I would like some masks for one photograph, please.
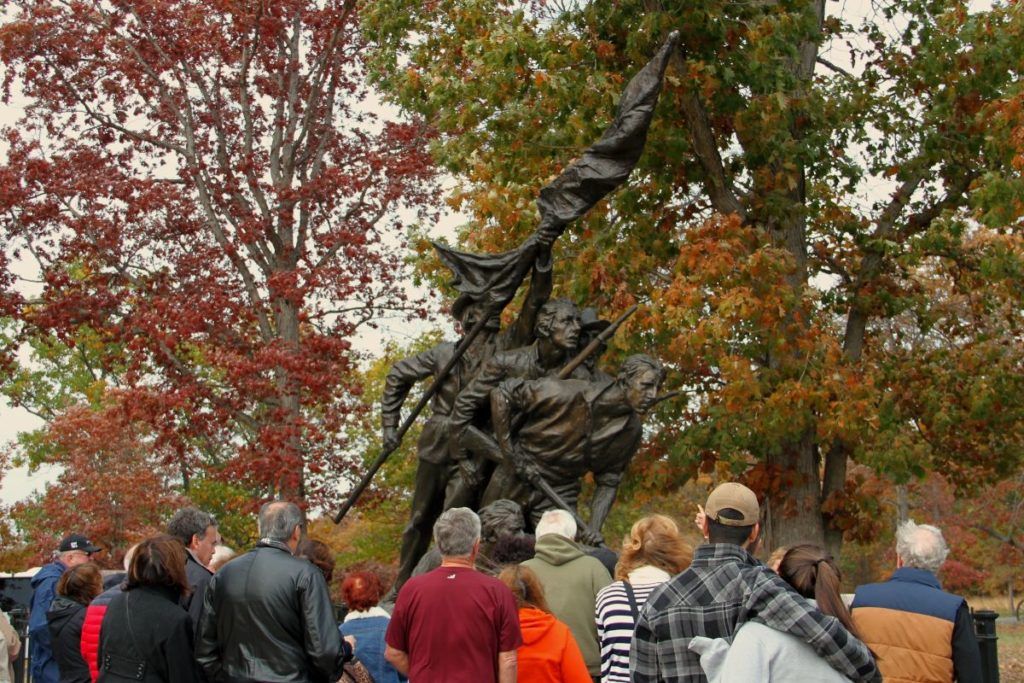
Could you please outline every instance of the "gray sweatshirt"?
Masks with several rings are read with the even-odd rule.
[[[804,683],[848,683],[848,679],[837,672],[808,645],[793,635],[775,630],[758,622],[745,622],[736,633],[731,647],[726,639],[712,639],[704,637],[694,637],[689,644],[689,649],[699,655],[709,683],[739,683],[753,681],[800,681]]]

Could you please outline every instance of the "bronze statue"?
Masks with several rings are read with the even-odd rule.
[[[484,502],[497,498],[508,498],[519,502],[535,523],[544,511],[565,504],[574,512],[584,474],[593,472],[596,484],[586,542],[601,543],[600,531],[614,501],[621,478],[638,447],[642,436],[642,415],[654,404],[664,373],[659,361],[645,355],[634,355],[624,362],[615,381],[598,382],[552,379],[504,381],[491,395],[492,417],[496,439],[504,458],[484,495]],[[558,503],[533,485],[539,476],[555,492]]]
[[[499,499],[480,509],[479,514],[481,525],[481,545],[476,560],[476,569],[490,575],[497,575],[503,567],[492,558],[492,552],[499,541],[511,537],[524,535],[525,521],[521,506],[514,501]],[[440,566],[443,557],[433,544],[416,565],[412,575],[417,576],[435,569]]]
[[[596,368],[598,340],[578,359],[581,331],[590,336],[608,325],[594,314],[583,331],[579,310],[570,301],[547,301],[551,291],[550,247],[570,223],[584,214],[627,179],[642,154],[670,55],[679,41],[673,32],[654,58],[626,84],[615,118],[600,139],[541,190],[537,201],[541,219],[536,231],[516,249],[500,254],[468,254],[435,243],[439,257],[454,273],[453,287],[460,293],[452,312],[464,327],[459,343],[445,343],[395,364],[388,376],[383,401],[383,448],[333,519],[338,523],[349,511],[424,407],[430,402],[433,412],[418,443],[418,467],[409,525],[403,535],[398,585],[407,579],[429,544],[432,525],[444,507],[475,502],[496,462],[508,471],[512,451],[503,454],[488,431],[492,392],[514,377],[521,385],[540,380],[537,390],[570,393],[577,384],[595,424],[582,428],[574,421],[563,422],[563,435],[569,442],[581,439],[596,445],[576,452],[577,461],[564,471],[548,460],[539,459],[533,469],[520,458],[510,472],[526,475],[551,503],[573,508],[579,482],[568,483],[569,475],[601,468],[603,485],[591,513],[602,523],[612,503],[620,475],[639,440],[640,387],[633,375],[613,381]],[[517,322],[506,332],[499,332],[498,318],[531,270],[531,291]],[[431,385],[399,425],[402,406],[415,382],[432,377]],[[507,446],[514,437],[522,452],[530,451],[530,424],[524,431],[507,428],[504,437]],[[522,405],[523,416],[536,418],[524,389],[510,394],[510,405]],[[574,502],[570,507],[544,479],[548,475]],[[543,506],[530,491],[522,496],[534,508]],[[562,383],[551,376],[559,372],[579,379]],[[590,367],[580,367],[580,360],[589,360]],[[500,481],[486,490],[500,488]]]
[[[581,328],[578,348],[580,352],[585,348],[606,329],[610,326],[611,322],[599,318],[595,309],[587,306],[581,313]],[[593,353],[587,356],[583,363],[583,367],[589,372],[591,381],[604,381],[613,379],[609,374],[598,368],[597,363],[607,349],[607,344],[602,342]]]
[[[486,485],[493,469],[487,457],[490,428],[490,392],[503,381],[511,378],[534,379],[555,374],[574,357],[579,339],[580,325],[580,312],[574,303],[564,299],[555,299],[544,304],[538,314],[535,329],[536,340],[533,344],[496,354],[484,363],[478,373],[459,393],[451,413],[452,451],[462,469],[462,483],[470,492],[460,492],[460,498],[464,500],[477,498]],[[576,376],[582,379],[589,378],[588,374],[581,366]]]
[[[475,506],[475,486],[460,485],[458,467],[449,454],[450,427],[449,418],[456,398],[481,367],[496,352],[530,343],[538,314],[551,292],[551,270],[549,244],[543,244],[534,266],[529,289],[523,308],[515,323],[506,331],[498,332],[499,319],[482,304],[464,295],[455,302],[452,312],[465,330],[471,330],[485,314],[484,332],[476,337],[444,377],[438,375],[451,361],[457,345],[451,342],[444,342],[422,353],[396,362],[387,375],[382,400],[382,427],[385,446],[392,449],[396,446],[401,408],[410,390],[419,381],[432,376],[441,380],[431,400],[431,414],[422,431],[417,446],[418,463],[409,522],[403,533],[396,586],[401,586],[412,574],[414,567],[430,544],[433,526],[443,510],[453,506]]]

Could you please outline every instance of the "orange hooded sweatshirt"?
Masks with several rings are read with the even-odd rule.
[[[550,614],[531,607],[524,607],[519,610],[520,627],[524,644],[518,650],[518,683],[592,683],[591,678],[581,653],[568,627]]]

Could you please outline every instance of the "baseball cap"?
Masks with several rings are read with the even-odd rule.
[[[759,521],[760,509],[756,496],[752,490],[741,484],[733,482],[727,482],[716,487],[709,496],[705,505],[705,513],[708,518],[726,526],[751,526]],[[720,512],[727,508],[739,512],[742,516],[738,519],[720,516]]]
[[[90,554],[101,550],[101,548],[92,544],[84,535],[78,534],[70,534],[61,541],[58,552],[83,551]]]

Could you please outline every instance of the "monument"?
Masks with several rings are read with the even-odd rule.
[[[596,361],[610,337],[633,308],[614,323],[601,320],[595,310],[564,299],[551,300],[551,247],[568,225],[625,182],[641,156],[667,65],[679,37],[673,32],[654,58],[632,78],[623,91],[615,119],[603,136],[539,193],[540,225],[518,248],[501,254],[469,254],[435,243],[440,260],[454,273],[453,287],[460,293],[451,310],[465,333],[457,343],[446,342],[418,355],[398,361],[389,372],[382,402],[383,450],[335,517],[340,522],[427,403],[432,411],[417,443],[418,463],[409,522],[403,534],[397,588],[407,580],[429,547],[432,526],[443,510],[453,506],[483,507],[507,499],[520,504],[528,527],[547,509],[564,508],[577,517],[585,543],[603,544],[600,531],[614,501],[619,482],[640,442],[643,415],[654,403],[664,373],[658,361],[645,355],[628,358],[614,379],[597,368]],[[575,508],[583,476],[593,472],[597,485],[587,523]],[[499,318],[529,274],[529,289],[514,324],[501,331]],[[399,419],[406,397],[417,382],[430,378],[432,383],[404,420]]]

